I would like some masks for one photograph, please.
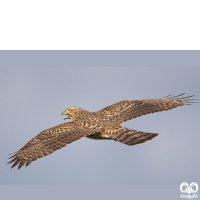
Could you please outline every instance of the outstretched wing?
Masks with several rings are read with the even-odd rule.
[[[49,155],[73,142],[93,133],[100,131],[100,127],[92,126],[81,126],[80,123],[77,123],[74,121],[66,123],[65,123],[43,131],[31,140],[22,148],[14,155],[9,158],[13,158],[9,163],[15,162],[12,166],[11,168],[15,167],[19,162],[18,170],[19,169],[26,163],[26,167],[27,166],[38,159]]]
[[[171,97],[171,95],[169,95],[163,98],[154,100],[132,100],[134,101],[128,100],[122,101],[107,107],[99,111],[94,113],[106,121],[112,121],[120,124],[129,120],[139,117],[143,115],[150,114],[157,112],[167,111],[183,105],[189,105],[192,103],[196,103],[192,101],[197,99],[190,99],[195,95],[184,97],[179,97],[181,96],[185,94],[185,93],[182,94],[177,96]]]

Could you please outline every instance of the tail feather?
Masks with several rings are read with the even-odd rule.
[[[130,146],[140,144],[142,144],[153,139],[159,135],[160,134],[153,133],[149,133],[137,131],[136,130],[126,129],[125,131],[118,134],[112,135],[109,136],[111,137],[116,141],[118,141],[125,144]]]

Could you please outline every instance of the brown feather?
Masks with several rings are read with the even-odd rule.
[[[11,168],[15,167],[20,161],[19,159],[17,160],[16,161],[12,166]]]
[[[23,147],[12,156],[9,159],[13,158],[9,163],[15,162],[14,163],[11,168],[12,168],[19,164],[18,169],[20,169],[26,162],[26,166],[30,165],[32,162],[49,155],[73,142],[78,140],[85,136],[91,139],[112,139],[123,143],[127,145],[135,145],[144,143],[154,138],[159,135],[155,133],[147,133],[129,129],[122,126],[120,124],[129,120],[145,115],[157,112],[167,111],[175,108],[180,106],[189,105],[196,102],[193,101],[197,99],[191,99],[194,95],[183,97],[184,93],[173,97],[169,95],[161,99],[151,100],[128,100],[122,101],[107,107],[97,112],[92,113],[77,107],[73,107],[66,109],[63,113],[68,115],[67,119],[68,118],[73,120],[72,122],[64,123],[49,129],[43,131],[36,136],[31,140]]]
[[[32,160],[27,160],[26,163],[26,167],[31,164]]]
[[[109,130],[113,127],[109,127],[106,131],[107,135],[114,139],[116,141],[118,141],[125,144],[130,146],[140,144],[142,144],[153,139],[159,135],[155,133],[150,133],[142,132],[125,128],[125,127],[119,125],[118,129],[113,130],[116,133],[112,134],[112,130],[111,130]]]
[[[16,157],[8,163],[15,162],[12,166],[12,168],[16,166],[19,162],[18,170],[19,169],[26,163],[26,167],[27,166],[38,159],[38,158],[42,158],[51,154],[69,144],[86,136],[102,130],[101,124],[97,121],[96,123],[93,123],[93,127],[87,126],[89,125],[83,126],[84,121],[87,121],[87,124],[91,123],[87,117],[87,116],[92,115],[89,111],[84,111],[84,117],[80,116],[78,121],[75,120],[72,122],[65,123],[44,131],[40,133],[35,137],[31,140],[13,156],[12,157],[16,156]]]
[[[192,103],[196,103],[193,101],[198,99],[189,99],[195,95],[193,95],[179,98],[176,97],[179,97],[185,94],[184,92],[183,94],[172,97],[169,97],[172,95],[169,95],[165,97],[167,99],[147,100],[137,100],[131,101],[133,100],[128,100],[122,101],[107,107],[99,111],[94,113],[96,116],[100,117],[106,121],[112,118],[112,120],[116,123],[120,124],[127,121],[144,115],[151,114],[157,112],[167,111],[176,108],[180,106],[188,105]]]
[[[18,169],[19,169],[25,164],[26,160],[24,159],[22,160],[21,161],[19,165],[18,164]]]
[[[13,162],[17,159],[17,155],[16,157],[6,164],[9,164]]]

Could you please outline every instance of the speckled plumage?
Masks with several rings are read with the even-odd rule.
[[[72,107],[67,109],[62,113],[68,115],[65,119],[71,119],[74,121],[61,124],[52,128],[45,130],[40,133],[31,140],[22,148],[18,151],[12,156],[9,158],[13,158],[9,163],[15,162],[14,163],[11,168],[15,167],[18,163],[18,170],[25,164],[27,166],[38,159],[49,155],[73,142],[78,140],[85,136],[91,139],[98,139],[100,140],[105,139],[118,141],[130,146],[133,145],[141,144],[153,139],[155,137],[159,135],[155,133],[147,133],[129,129],[120,125],[127,121],[144,115],[163,111],[167,111],[180,106],[187,105],[194,103],[191,97],[195,96],[179,97],[183,94],[177,96],[173,97],[168,96],[161,99],[151,100],[133,100],[135,101],[128,100],[122,101],[107,107],[97,112],[90,112],[78,107]]]

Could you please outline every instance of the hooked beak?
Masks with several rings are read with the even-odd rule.
[[[69,117],[67,113],[65,112],[67,111],[64,111],[60,114],[62,115],[66,115],[68,116],[64,118],[64,120],[67,119],[69,119]]]

